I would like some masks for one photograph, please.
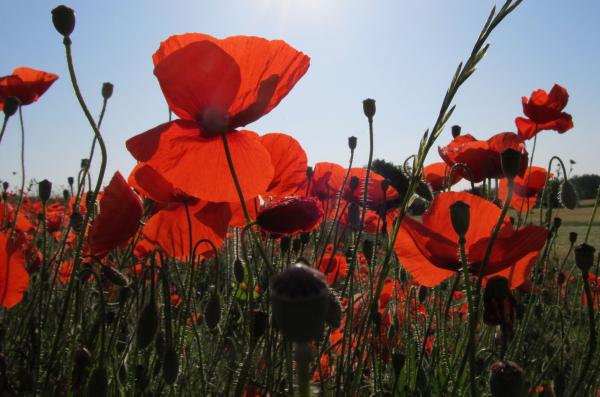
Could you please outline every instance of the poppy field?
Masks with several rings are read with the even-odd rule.
[[[535,156],[536,142],[552,134],[568,134],[573,127],[568,88],[556,83],[516,98],[523,112],[514,116],[514,131],[475,137],[451,122],[456,93],[477,72],[495,29],[517,11],[523,0],[506,0],[492,10],[466,59],[457,66],[431,127],[415,140],[410,158],[376,159],[377,113],[376,100],[357,98],[357,111],[363,114],[365,136],[342,138],[348,163],[320,162],[309,164],[301,141],[285,133],[252,132],[252,123],[269,115],[310,70],[310,56],[282,40],[243,35],[219,38],[200,32],[166,36],[149,59],[168,108],[168,120],[127,138],[125,148],[138,164],[132,169],[106,173],[108,153],[102,126],[115,87],[108,82],[97,88],[103,108],[92,110],[80,90],[71,34],[76,30],[75,10],[61,4],[47,17],[63,47],[68,76],[21,66],[0,79],[1,151],[6,149],[5,133],[21,134],[20,166],[20,186],[3,182],[0,205],[0,396],[520,396],[600,396],[600,354],[598,346],[600,295],[600,257],[593,242],[598,242],[600,192],[582,208],[560,152],[543,165]],[[89,126],[89,151],[61,193],[52,188],[65,182],[42,180],[26,190],[24,151],[25,127],[23,107],[43,106],[44,95],[58,78],[67,80]],[[368,159],[355,159],[358,144],[370,147]],[[436,150],[443,162],[428,161]]]

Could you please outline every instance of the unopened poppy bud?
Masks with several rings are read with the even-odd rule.
[[[65,37],[69,37],[73,31],[75,26],[75,15],[74,10],[64,5],[60,5],[52,10],[52,20],[55,28],[59,33]]]
[[[157,332],[159,324],[159,316],[158,309],[155,302],[151,301],[144,308],[141,313],[137,326],[137,344],[139,349],[144,349],[149,346]]]
[[[103,265],[101,267],[103,276],[111,282],[116,285],[121,287],[125,287],[130,283],[126,276],[113,267],[111,266]]]
[[[595,250],[595,248],[590,245],[584,243],[577,246],[574,251],[575,255],[575,261],[576,265],[580,268],[583,273],[588,273],[590,268],[593,266]]]
[[[74,368],[79,371],[84,370],[86,366],[91,362],[92,356],[89,350],[84,346],[79,346],[75,349],[73,357],[74,363]]]
[[[393,353],[392,354],[392,364],[394,369],[394,373],[398,376],[400,372],[403,368],[406,360],[406,356],[404,354],[397,352]]]
[[[67,178],[68,184],[71,186],[73,186],[74,182],[74,178],[70,176],[70,177]]]
[[[219,296],[216,292],[213,292],[209,298],[208,302],[205,308],[205,320],[206,324],[210,329],[214,329],[218,324],[221,318],[221,304]]]
[[[340,327],[342,318],[342,305],[338,295],[334,291],[330,289],[328,296],[327,314],[325,320],[327,325],[333,329],[336,329]]]
[[[38,191],[39,197],[42,203],[44,204],[49,200],[51,193],[52,187],[52,183],[45,179],[38,183]]]
[[[576,242],[578,235],[576,232],[570,232],[569,235],[569,240],[571,244],[574,244]]]
[[[70,194],[69,190],[65,189],[63,191],[63,200],[66,202],[68,202],[70,198]]]
[[[348,208],[348,214],[350,226],[354,229],[357,230],[359,229],[360,220],[359,209],[358,205],[355,203],[351,203]]]
[[[350,179],[349,184],[350,185],[348,185],[351,192],[353,192],[358,188],[360,180],[359,179],[357,176],[352,176]]]
[[[7,192],[6,191],[8,190],[9,184],[9,183],[5,181],[2,183],[3,191]]]
[[[244,266],[239,258],[236,258],[234,262],[233,271],[234,269],[234,276],[237,282],[240,283],[244,281],[245,277],[245,271]]]
[[[254,310],[251,314],[252,320],[252,337],[255,341],[259,339],[265,332],[267,328],[268,322],[268,315],[263,311],[258,310]]]
[[[179,369],[179,361],[177,352],[173,346],[169,346],[166,350],[164,357],[163,370],[163,378],[166,384],[171,385],[176,381],[178,375]]]
[[[521,153],[518,151],[510,148],[505,150],[501,154],[501,164],[504,175],[509,179],[513,179],[519,174],[519,170],[521,163]]]
[[[560,200],[563,206],[568,209],[572,210],[577,207],[578,198],[575,189],[572,184],[568,181],[564,181],[561,183],[560,194]]]
[[[89,159],[85,158],[83,159],[81,159],[80,166],[81,169],[88,169],[89,167]]]
[[[363,100],[363,110],[366,117],[370,120],[372,120],[376,112],[375,100],[370,98],[368,99]]]
[[[291,237],[287,236],[283,236],[280,241],[280,250],[282,254],[284,254],[288,252],[291,246]]]
[[[553,220],[553,228],[555,231],[560,228],[560,227],[562,224],[562,218],[558,217],[554,217]]]
[[[354,150],[356,148],[357,144],[357,137],[353,136],[352,136],[348,138],[348,145],[351,150]]]
[[[526,395],[526,384],[524,371],[514,362],[506,360],[507,361],[497,361],[491,366],[490,389],[492,397],[518,397]]]
[[[373,253],[374,249],[372,240],[366,239],[363,242],[362,246],[362,250],[363,254],[368,262],[370,263],[373,257]]]
[[[469,205],[462,201],[457,201],[450,206],[450,210],[451,220],[453,227],[455,231],[459,236],[464,237],[467,232],[469,228],[470,220],[470,209]]]
[[[6,119],[7,118],[8,118],[15,114],[21,104],[21,102],[17,97],[13,96],[8,96],[4,101],[4,105],[3,111]]]
[[[101,92],[103,99],[107,100],[112,96],[114,87],[112,83],[108,82],[104,82],[106,83],[103,83]]]
[[[293,342],[301,343],[320,338],[323,332],[328,308],[328,288],[322,273],[301,263],[288,268],[281,273],[273,277],[270,284],[273,319],[283,336]]]
[[[103,397],[108,396],[108,375],[106,369],[101,366],[95,369],[90,377],[87,394],[90,397]]]
[[[457,125],[453,125],[451,128],[451,131],[453,138],[460,136],[461,132],[461,126]]]

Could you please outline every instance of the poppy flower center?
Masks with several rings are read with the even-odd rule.
[[[210,136],[214,136],[219,134],[228,130],[230,123],[229,116],[226,110],[221,107],[213,106],[208,106],[202,113],[198,122],[202,126],[203,132]]]

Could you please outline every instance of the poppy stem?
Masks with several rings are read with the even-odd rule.
[[[24,158],[25,154],[25,132],[22,111],[22,106],[19,106],[19,115],[21,134],[20,162],[21,168],[21,179],[20,190],[17,205],[15,210],[13,223],[12,223],[9,235],[9,239],[11,239],[15,231],[18,217],[23,200],[25,181],[25,162]]]
[[[465,355],[468,354],[469,364],[469,374],[471,393],[472,397],[478,396],[477,395],[475,376],[475,336],[476,314],[475,309],[468,263],[466,252],[466,241],[463,235],[459,239],[459,246],[466,293],[467,297],[469,313],[468,324],[469,328],[468,339],[468,343],[466,348]],[[460,373],[457,377],[457,382],[460,378]]]
[[[5,115],[4,117],[2,126],[0,130],[0,143],[1,143],[3,136],[7,126],[7,124],[9,117]]]
[[[259,252],[265,263],[271,275],[274,274],[273,268],[265,252],[261,242],[256,235],[254,231],[251,227],[253,223],[250,217],[242,191],[233,162],[227,138],[227,133],[224,129],[221,134],[223,145],[230,171],[240,202],[244,215],[246,221],[246,225],[255,244],[258,248]]]
[[[580,387],[586,376],[595,352],[597,335],[596,335],[593,299],[589,283],[588,275],[588,271],[582,271],[583,285],[587,303],[589,322],[589,334],[588,347],[586,357],[581,367],[579,375],[570,395],[572,397],[580,392]]]
[[[589,237],[590,232],[592,228],[593,224],[597,211],[598,207],[600,203],[600,184],[597,189],[597,194],[595,199],[594,208],[588,224],[586,233],[584,241],[587,244]]]

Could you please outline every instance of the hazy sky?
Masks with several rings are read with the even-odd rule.
[[[421,134],[433,124],[456,65],[466,59],[493,4],[501,5],[503,0],[414,0],[410,1],[318,0],[175,1],[153,0],[119,1],[85,1],[64,3],[76,10],[77,24],[72,36],[75,65],[84,96],[96,116],[101,106],[100,84],[109,80],[115,87],[102,130],[109,152],[106,184],[117,168],[126,176],[135,163],[123,144],[127,139],[167,120],[167,106],[154,75],[151,57],[161,41],[171,35],[187,32],[203,32],[219,37],[241,34],[283,39],[311,57],[311,68],[278,107],[247,128],[261,133],[284,132],[292,135],[304,146],[311,164],[319,161],[348,162],[347,136],[358,136],[357,164],[366,164],[368,137],[361,101],[368,96],[377,100],[375,123],[375,156],[399,163],[416,151]],[[449,126],[457,123],[481,140],[498,132],[515,130],[514,117],[522,115],[521,97],[540,87],[549,90],[555,82],[567,88],[571,96],[566,110],[573,115],[575,128],[563,135],[550,131],[540,133],[534,163],[543,166],[553,154],[577,161],[574,173],[600,173],[600,129],[597,120],[600,109],[600,1],[594,0],[527,0],[498,27],[489,40],[491,47],[476,73],[460,90],[455,100],[457,109],[437,144],[444,145],[450,140]],[[0,1],[2,49],[0,75],[9,75],[16,66],[27,66],[56,73],[61,77],[38,102],[25,108],[27,179],[50,179],[58,192],[68,176],[77,175],[80,159],[87,156],[93,135],[73,95],[67,72],[62,39],[52,26],[50,10],[60,3],[43,0]],[[19,125],[16,117],[11,120],[0,148],[0,178],[14,184],[19,178]],[[428,162],[440,161],[436,149],[429,155]]]

